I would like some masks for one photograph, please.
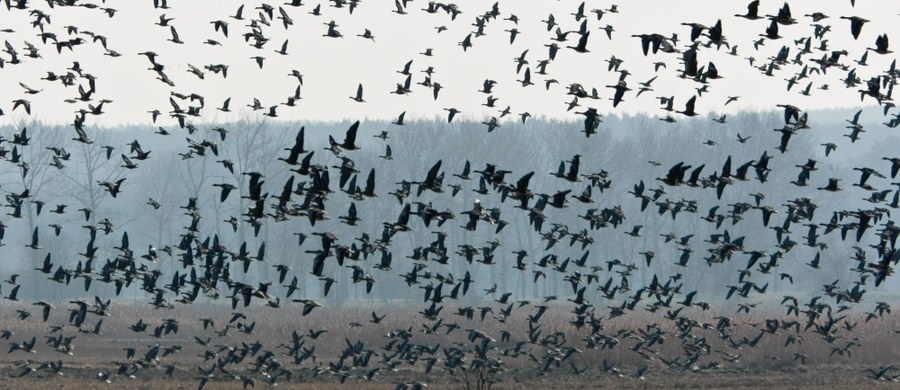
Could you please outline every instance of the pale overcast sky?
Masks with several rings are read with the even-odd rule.
[[[300,121],[373,118],[390,119],[407,110],[407,119],[445,117],[444,108],[454,107],[463,111],[462,118],[482,121],[508,105],[512,112],[576,120],[575,112],[588,105],[602,112],[662,114],[656,96],[675,96],[677,110],[696,92],[697,83],[677,77],[681,71],[680,54],[641,55],[639,34],[678,34],[680,50],[689,40],[690,28],[679,23],[694,22],[710,26],[721,18],[726,39],[737,47],[737,56],[726,55],[726,50],[702,49],[699,55],[701,67],[712,61],[725,79],[710,81],[709,91],[697,99],[697,110],[703,113],[774,108],[777,103],[789,103],[805,109],[860,106],[859,88],[845,89],[840,81],[847,73],[832,67],[826,75],[802,80],[788,93],[785,80],[800,71],[801,65],[787,65],[770,78],[749,67],[748,57],[755,57],[758,65],[787,45],[792,59],[800,49],[793,40],[813,36],[812,19],[803,15],[818,11],[830,16],[819,23],[832,26],[826,37],[828,51],[818,51],[821,40],[813,40],[813,53],[806,56],[807,64],[832,50],[846,49],[849,55],[841,62],[856,68],[862,81],[885,72],[895,55],[869,54],[867,67],[858,66],[851,60],[858,60],[879,34],[896,32],[900,2],[861,0],[852,8],[849,0],[790,2],[796,25],[780,26],[781,40],[767,41],[757,50],[752,46],[770,23],[766,18],[754,21],[732,16],[745,13],[747,1],[694,1],[686,2],[639,0],[618,2],[618,13],[605,13],[599,22],[591,9],[608,9],[612,2],[587,2],[585,7],[590,35],[587,54],[564,48],[547,68],[548,76],[535,74],[537,62],[548,57],[546,45],[554,35],[543,22],[552,13],[564,31],[580,28],[573,15],[582,1],[499,1],[500,17],[488,23],[484,36],[473,38],[473,47],[464,52],[458,44],[473,30],[475,17],[489,11],[492,1],[456,0],[461,13],[454,22],[446,12],[427,13],[425,0],[409,1],[406,15],[397,14],[392,1],[366,0],[350,15],[347,8],[335,8],[321,0],[321,17],[309,13],[319,2],[308,0],[300,7],[282,6],[295,23],[286,30],[281,24],[277,3],[273,3],[276,18],[261,31],[270,40],[261,50],[249,46],[244,39],[250,19],[260,19],[259,1],[169,0],[170,9],[154,9],[152,0],[108,0],[99,6],[117,9],[112,18],[98,8],[72,7],[50,9],[45,1],[29,1],[29,5],[50,15],[43,28],[61,40],[90,36],[67,34],[66,25],[108,37],[108,48],[123,54],[116,58],[105,55],[100,43],[89,42],[58,54],[53,44],[42,45],[39,30],[31,26],[36,17],[22,10],[0,11],[0,26],[12,30],[0,34],[18,53],[21,64],[11,64],[9,53],[0,54],[6,63],[0,71],[1,123],[16,123],[28,119],[23,110],[12,111],[12,100],[24,98],[32,102],[32,118],[67,124],[86,102],[66,103],[62,100],[78,97],[77,87],[64,88],[62,83],[39,80],[50,71],[60,75],[76,61],[98,80],[92,103],[110,98],[103,115],[90,118],[90,124],[150,123],[149,110],[170,111],[169,92],[198,93],[207,99],[202,118],[192,118],[192,123],[229,121],[247,114],[254,96],[266,107],[287,101],[298,83],[289,74],[294,68],[305,76],[298,107],[278,107],[279,119]],[[396,72],[412,59],[413,84],[423,80],[426,67],[434,67],[432,80],[444,86],[436,102],[429,88],[414,84],[410,95],[390,94],[406,77]],[[607,71],[607,61],[613,55],[625,61],[620,68],[630,71],[625,101],[614,109],[609,98],[619,74]],[[582,107],[566,112],[566,85],[574,82],[599,89],[603,101],[581,99]],[[157,80],[143,51],[154,51],[176,87],[172,88]],[[522,88],[514,59],[526,50],[534,85]],[[203,81],[187,71],[189,63],[201,69],[208,64],[229,64],[228,79],[207,71]],[[497,108],[483,107],[486,95],[477,92],[486,78],[496,80]],[[839,16],[857,16],[868,19],[858,40],[851,38],[849,21]],[[162,14],[170,17],[184,44],[170,43],[170,28],[156,25]],[[784,2],[762,0],[759,14],[776,14]],[[635,98],[639,83],[659,74],[652,91]],[[332,19],[345,38],[322,37]],[[229,37],[213,30],[215,19],[229,22]],[[42,58],[26,58],[25,41],[36,45]],[[365,104],[350,100],[360,82],[365,88]],[[225,114],[214,109],[230,96],[232,113]],[[560,46],[576,46],[579,36],[573,32]],[[243,21],[229,18],[244,3]],[[510,46],[509,29],[516,27],[521,33]],[[356,36],[370,28],[376,42]],[[609,24],[615,29],[610,41],[601,28]],[[655,74],[652,62],[663,61],[668,65]],[[260,70],[252,56],[265,56],[264,68]],[[812,80],[811,97],[798,93]],[[43,92],[28,95],[18,82]],[[288,38],[287,56],[275,53]],[[723,108],[727,96],[741,96],[739,100]],[[560,81],[546,90],[543,82],[550,78]],[[204,45],[207,39],[217,39],[223,46]],[[518,25],[505,19],[513,13],[519,18]],[[432,47],[432,58],[418,54]],[[159,123],[173,124],[164,114]],[[817,89],[827,83],[829,91]],[[437,26],[448,27],[438,34]]]

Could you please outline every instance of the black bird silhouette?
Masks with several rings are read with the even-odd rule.
[[[580,53],[586,53],[590,51],[588,49],[587,51],[587,46],[588,38],[590,34],[589,30],[588,32],[583,33],[580,38],[577,46],[566,46]]]
[[[448,123],[451,123],[456,114],[460,113],[460,111],[458,109],[454,108],[444,108],[444,110],[449,112],[448,117]]]
[[[877,36],[875,44],[875,48],[869,48],[866,50],[870,50],[878,54],[889,54],[894,51],[889,50],[889,42],[887,33]]]
[[[782,7],[779,11],[777,15],[765,15],[770,19],[780,24],[784,25],[788,25],[795,24],[796,20],[792,17],[790,8],[789,3],[785,2]]]
[[[332,136],[329,136],[329,142],[333,148],[339,148],[345,150],[356,150],[360,148],[355,144],[356,140],[357,133],[360,122],[356,121],[350,126],[346,132],[344,139],[342,143],[337,143]],[[298,137],[302,137],[299,134]]]
[[[4,298],[14,302],[18,300],[17,295],[21,285],[17,285],[13,287],[8,296],[4,297]]]
[[[26,245],[26,247],[37,250],[43,248],[39,245],[38,228],[39,227],[35,227],[33,231],[30,244]]]
[[[366,102],[363,98],[363,87],[361,83],[358,86],[357,91],[355,96],[352,96],[349,98],[357,102]]]
[[[464,52],[468,50],[467,49],[472,47],[472,43],[471,38],[472,40],[472,34],[470,33],[458,44],[463,47]]]
[[[169,41],[178,44],[184,44],[184,42],[180,40],[179,36],[174,26],[170,26],[171,38],[167,40]]]
[[[747,11],[744,15],[738,14],[734,16],[740,17],[751,20],[761,19],[763,17],[758,16],[759,0],[752,0],[747,6]]]
[[[862,28],[865,23],[869,22],[869,20],[856,16],[846,17],[848,16],[842,16],[839,18],[849,20],[851,23],[850,27],[852,35],[854,39],[858,39],[861,32]]]
[[[685,105],[685,109],[682,111],[674,111],[676,112],[690,117],[698,115],[699,114],[695,112],[695,106],[696,96],[692,96],[686,103]]]
[[[660,178],[656,179],[659,180],[670,186],[677,186],[684,183],[684,175],[691,167],[690,165],[686,165],[681,161],[670,169],[665,178]]]

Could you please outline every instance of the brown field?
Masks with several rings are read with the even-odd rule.
[[[54,335],[76,336],[72,355],[56,351],[44,342],[51,324],[62,325],[66,320],[65,304],[54,310],[48,323],[41,322],[39,311],[22,304],[3,306],[0,328],[14,332],[8,343],[17,343],[37,336],[35,353],[16,351],[0,356],[0,389],[23,388],[58,389],[113,388],[157,389],[196,389],[200,375],[198,368],[211,366],[201,357],[205,350],[223,346],[237,347],[257,341],[293,374],[291,379],[279,378],[277,387],[313,389],[351,388],[394,389],[396,383],[420,381],[433,388],[476,388],[475,374],[463,370],[447,371],[439,363],[426,375],[422,362],[398,365],[393,373],[384,368],[369,381],[361,377],[369,367],[382,367],[381,358],[388,332],[412,327],[414,342],[432,346],[473,345],[465,341],[466,329],[478,329],[498,340],[492,357],[526,339],[529,307],[518,309],[503,323],[493,320],[467,319],[453,315],[456,309],[447,305],[442,315],[445,323],[456,322],[460,327],[448,336],[442,327],[438,334],[424,334],[424,326],[433,324],[411,309],[375,309],[388,316],[379,324],[369,323],[371,308],[317,309],[304,318],[294,308],[274,309],[255,306],[242,311],[248,316],[231,324],[257,322],[251,335],[232,329],[224,336],[217,335],[231,319],[231,307],[209,305],[160,310],[128,305],[114,306],[112,315],[104,317],[100,335],[81,332],[68,324]],[[525,355],[516,358],[502,357],[507,370],[492,378],[492,389],[575,388],[786,388],[809,389],[854,388],[897,388],[895,383],[873,380],[867,369],[900,363],[900,324],[893,314],[867,322],[862,314],[851,314],[848,321],[858,323],[852,332],[841,330],[841,338],[859,337],[860,346],[852,349],[852,357],[831,355],[831,346],[816,333],[787,331],[765,337],[756,348],[734,349],[718,338],[715,329],[693,329],[694,336],[707,338],[713,348],[691,368],[672,369],[662,362],[684,354],[675,327],[661,316],[638,312],[604,321],[603,335],[615,335],[620,329],[637,329],[654,322],[666,333],[665,343],[650,348],[651,361],[630,350],[638,342],[624,336],[613,350],[586,349],[583,339],[589,332],[569,326],[565,305],[549,309],[540,322],[545,335],[562,330],[567,336],[567,345],[581,349],[568,360],[542,374],[541,365]],[[345,338],[352,342],[360,341],[377,353],[368,368],[352,368],[344,385],[339,384],[338,376],[327,372],[328,362],[335,362],[345,346]],[[329,331],[317,340],[306,340],[307,346],[315,346],[316,362],[306,361],[296,365],[280,344],[289,342],[292,330],[305,334],[309,329],[325,329]],[[138,360],[157,342],[161,348],[180,346],[180,350],[129,376],[115,374],[119,364]],[[754,325],[768,318],[783,318],[783,312],[758,310],[750,314],[732,315],[738,325],[734,336],[753,338],[758,332]],[[254,388],[272,388],[251,366],[252,358],[231,366],[234,374],[254,378]],[[65,365],[60,376],[42,369],[15,379],[27,360],[36,368],[40,363],[59,360]],[[216,371],[206,388],[225,389],[243,388],[240,379]],[[179,332],[156,338],[149,333],[166,318],[178,318]],[[697,310],[689,314],[697,322],[715,323],[715,315]],[[546,354],[548,347],[529,343],[525,348],[539,359]],[[37,315],[21,321],[10,314],[19,308],[34,311]],[[150,327],[140,334],[127,329],[140,318]],[[605,359],[621,370],[621,377],[607,373],[602,367]],[[783,346],[788,334],[800,335],[804,343]],[[203,330],[199,318],[213,318],[216,330]],[[742,355],[737,363],[724,361],[719,351]],[[501,329],[512,333],[510,342],[499,342]],[[643,379],[632,377],[638,367],[648,366]],[[136,357],[126,360],[125,347],[136,348]],[[164,376],[163,366],[175,365],[172,378]],[[98,379],[98,373],[110,371],[110,384]],[[193,337],[210,338],[207,348],[196,343]],[[794,359],[795,353],[808,354],[805,365]],[[576,376],[569,362],[587,370]],[[91,328],[101,317],[90,316],[86,328]],[[840,338],[832,345],[841,346],[848,339]],[[362,327],[348,326],[351,322],[361,323]],[[719,362],[719,367],[709,367],[710,362]],[[323,369],[315,376],[316,366]]]
[[[598,374],[579,376],[564,374],[540,376],[514,372],[509,373],[503,381],[493,385],[491,389],[575,389],[580,388],[657,389],[740,389],[763,388],[806,389],[897,389],[897,383],[879,382],[867,378],[860,370],[843,367],[822,367],[809,369],[777,371],[772,370],[764,371],[725,369],[710,372],[688,373],[658,372],[648,376],[643,380],[627,377],[622,378]],[[106,389],[111,388],[154,389],[196,389],[197,381],[190,377],[158,378],[159,373],[148,373],[132,378],[113,378],[109,384],[96,380],[94,371],[89,368],[73,368],[65,370],[64,375],[39,374],[24,378],[5,378],[0,384],[0,389]],[[371,381],[349,380],[343,385],[330,378],[301,381],[280,382],[277,387],[256,383],[256,388],[291,388],[320,390],[362,388],[376,390],[396,388],[390,380],[410,377],[410,373],[399,373],[395,375],[384,375]],[[444,374],[417,379],[427,383],[429,389],[447,389],[467,388],[464,380]],[[213,378],[206,388],[217,389],[243,389],[240,381],[221,378]],[[3,368],[4,372],[15,369],[8,366]]]

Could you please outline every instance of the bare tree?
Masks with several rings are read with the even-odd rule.
[[[51,191],[49,197],[47,189],[52,187],[68,159],[68,153],[64,149],[65,144],[64,129],[59,126],[48,126],[38,122],[32,121],[27,123],[23,122],[16,126],[17,129],[27,129],[30,140],[27,145],[14,145],[19,156],[18,169],[6,171],[2,175],[5,182],[2,188],[7,189],[11,187],[17,189],[8,191],[19,193],[27,191],[29,196],[22,204],[22,212],[27,222],[27,228],[24,232],[33,232],[37,226],[38,208],[42,209],[41,214],[49,212],[50,205],[57,197],[53,196]],[[43,259],[46,253],[54,248],[52,240],[44,239],[45,249],[37,251],[33,250],[26,251],[29,260],[27,265],[32,268],[38,265]],[[38,283],[27,283],[28,288],[34,289],[38,288]],[[27,273],[26,279],[35,279],[38,275]]]

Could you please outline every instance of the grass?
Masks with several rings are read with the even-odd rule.
[[[442,369],[442,359],[428,375],[422,362],[399,364],[395,373],[383,368],[370,382],[360,378],[370,367],[382,366],[383,347],[389,340],[388,331],[412,330],[412,342],[432,346],[440,344],[441,349],[456,345],[471,349],[473,343],[466,341],[467,329],[477,329],[497,340],[489,356],[501,358],[507,367],[492,389],[613,387],[620,388],[746,388],[750,387],[845,388],[883,385],[871,379],[865,369],[900,362],[900,324],[892,314],[866,322],[863,313],[848,314],[848,323],[857,323],[853,331],[839,330],[835,343],[828,344],[814,331],[779,330],[780,334],[766,334],[757,347],[734,349],[720,338],[718,331],[702,324],[715,324],[717,314],[690,307],[682,313],[696,322],[691,343],[702,337],[711,346],[709,354],[702,354],[691,370],[672,370],[662,362],[685,354],[676,324],[657,313],[634,311],[623,317],[603,320],[603,335],[618,337],[619,345],[611,349],[586,349],[583,339],[589,332],[571,325],[567,305],[552,305],[540,322],[543,336],[559,331],[567,335],[566,346],[577,347],[582,351],[546,373],[539,372],[543,358],[553,347],[527,343],[525,348],[540,362],[536,364],[526,353],[516,358],[501,355],[502,349],[510,349],[528,334],[527,316],[536,311],[532,305],[514,309],[511,316],[502,322],[492,319],[498,315],[490,313],[485,321],[455,316],[456,308],[447,304],[442,314],[444,325],[455,323],[460,327],[448,336],[444,327],[436,335],[422,332],[434,323],[417,314],[418,308],[377,309],[386,318],[379,324],[370,323],[372,309],[362,305],[339,309],[317,310],[303,317],[294,306],[278,309],[254,306],[241,311],[248,317],[233,322],[226,336],[219,336],[233,315],[230,307],[213,305],[157,310],[139,305],[113,305],[111,316],[104,317],[100,335],[81,332],[68,324],[56,333],[75,337],[73,355],[57,352],[44,342],[51,324],[62,325],[68,321],[65,304],[57,306],[46,323],[33,316],[22,321],[10,315],[18,309],[34,310],[26,304],[4,305],[0,327],[14,332],[9,341],[17,343],[37,336],[36,354],[18,351],[0,356],[0,371],[8,377],[0,388],[31,386],[38,388],[100,388],[109,386],[97,379],[97,373],[108,370],[114,373],[119,364],[141,359],[150,348],[158,344],[162,349],[178,346],[180,351],[160,359],[157,366],[139,370],[135,379],[113,375],[113,385],[134,388],[196,388],[199,368],[212,365],[201,357],[207,349],[258,342],[295,375],[288,383],[293,388],[327,389],[339,386],[337,376],[326,372],[314,377],[314,367],[336,361],[348,342],[362,341],[367,349],[377,351],[368,367],[350,369],[349,387],[394,388],[394,383],[420,381],[429,384],[429,388],[465,388],[462,372]],[[767,317],[785,319],[782,309],[766,308],[740,314],[728,313],[736,324],[733,339],[756,337]],[[289,342],[293,330],[301,334],[320,329],[329,330],[317,340],[305,338],[306,348],[315,347],[316,360],[295,364],[279,345]],[[664,342],[645,349],[647,359],[630,350],[642,340],[639,334],[629,336],[619,331],[642,329],[654,322],[665,335]],[[17,380],[11,377],[27,359],[35,367],[41,362],[63,360],[63,377],[40,371]],[[252,357],[231,367],[236,374],[254,377],[257,387],[266,385],[261,374],[252,371]],[[156,338],[149,334],[167,318],[178,318],[179,332]],[[217,371],[212,380],[213,388],[239,388],[242,382]],[[852,357],[832,355],[832,346],[842,346],[854,336],[861,345],[851,349]],[[622,379],[601,370],[604,359],[622,371]],[[128,328],[140,319],[148,325],[148,331],[137,333]],[[171,364],[177,367],[173,379],[165,379],[161,367]],[[257,323],[251,335],[239,332],[234,326]],[[645,381],[631,377],[638,367],[648,366]],[[203,330],[200,318],[213,318],[215,329]],[[724,361],[719,351],[741,356],[735,363]],[[802,343],[783,345],[790,334],[802,338]],[[125,347],[136,349],[135,359],[126,360]],[[90,329],[101,317],[90,315],[85,326]],[[499,342],[503,330],[512,334],[510,342]],[[575,375],[570,364],[587,369],[583,375]],[[793,358],[796,352],[808,355],[805,364]],[[194,337],[210,341],[206,347],[196,344]],[[721,362],[718,368],[706,369],[711,362]],[[598,317],[605,308],[597,307]]]

